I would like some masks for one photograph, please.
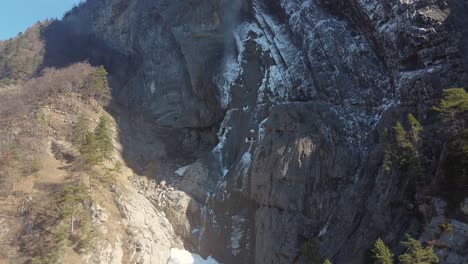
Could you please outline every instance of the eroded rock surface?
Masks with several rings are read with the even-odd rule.
[[[305,263],[300,249],[306,241],[319,241],[321,255],[332,259],[334,263],[362,263],[370,246],[380,236],[397,248],[397,243],[408,230],[418,230],[421,222],[414,212],[427,205],[407,201],[406,184],[400,175],[385,175],[382,168],[384,130],[409,111],[424,121],[428,111],[439,99],[443,88],[466,86],[468,66],[467,2],[460,0],[441,1],[301,0],[170,1],[128,0],[91,1],[72,11],[54,30],[65,28],[68,33],[53,42],[63,44],[79,40],[87,46],[75,57],[105,64],[111,73],[117,102],[127,106],[134,119],[145,113],[157,127],[156,134],[164,128],[164,150],[178,150],[164,152],[158,157],[167,160],[182,154],[199,160],[180,176],[166,175],[178,190],[165,190],[151,194],[161,205],[181,236],[205,257],[212,254],[223,263]],[[138,213],[129,204],[127,218]],[[167,258],[168,252],[155,252],[156,256]],[[218,144],[212,139],[218,129]]]

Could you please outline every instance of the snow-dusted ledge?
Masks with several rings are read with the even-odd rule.
[[[171,257],[168,262],[168,264],[221,264],[218,262],[210,256],[206,260],[202,258],[202,257],[198,255],[182,249],[172,248],[171,251]]]

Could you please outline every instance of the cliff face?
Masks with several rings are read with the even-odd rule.
[[[173,131],[171,140],[165,141],[164,148],[177,150],[199,160],[180,173],[184,177],[175,186],[189,194],[200,209],[188,213],[190,232],[183,234],[187,244],[207,255],[213,254],[222,263],[300,263],[306,261],[300,250],[307,241],[318,241],[320,254],[339,263],[362,263],[372,243],[380,236],[396,244],[406,231],[419,231],[418,206],[425,203],[414,200],[415,195],[402,174],[385,174],[382,168],[384,131],[411,111],[419,120],[425,120],[431,107],[437,103],[444,88],[466,86],[468,69],[467,2],[462,0],[441,1],[295,0],[268,1],[264,0],[215,1],[211,0],[176,1],[124,0],[90,0],[45,31],[46,41],[50,42],[45,55],[48,65],[67,63],[67,59],[89,58],[91,62],[105,64],[111,73],[117,102],[126,106],[131,113],[145,113],[157,127]],[[433,165],[439,159],[441,149],[432,152]],[[169,151],[162,158],[169,161],[176,153]],[[173,174],[161,177],[173,180]],[[215,138],[214,130],[218,130],[218,143]]]

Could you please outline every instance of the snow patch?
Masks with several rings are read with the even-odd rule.
[[[328,219],[328,220],[324,226],[323,226],[319,232],[318,236],[321,237],[323,237],[327,233],[330,222],[330,219]]]
[[[252,155],[251,153],[254,141],[250,141],[250,145],[248,149],[243,155],[241,158],[240,162],[241,168],[244,174],[247,172],[251,165],[252,161]],[[253,133],[256,132],[252,130],[249,132]]]
[[[188,165],[183,167],[182,167],[176,170],[175,173],[176,174],[182,177],[183,175],[184,177],[185,172],[186,172],[190,165]]]
[[[231,221],[232,219],[231,239],[231,247],[233,255],[238,255],[240,252],[240,242],[243,236],[243,232],[242,228],[243,224],[245,221],[245,219],[241,217],[236,215],[237,216],[232,216]]]
[[[223,83],[218,85],[220,90],[220,100],[222,108],[226,109],[231,100],[231,87],[232,85],[238,77],[241,71],[241,68],[237,60],[232,56],[227,56],[224,63],[224,67],[222,77],[223,75]]]
[[[226,116],[221,125],[220,131],[218,133],[219,142],[217,146],[214,148],[212,152],[218,161],[221,167],[223,177],[226,176],[229,171],[229,170],[224,163],[223,154],[222,152],[224,147],[226,143],[228,133],[232,130],[232,127],[231,127],[227,125],[229,122],[231,118],[232,112],[239,110],[237,108],[233,109],[232,109],[227,112]]]
[[[244,154],[241,159],[241,165],[244,170],[244,174],[248,169],[252,161],[252,156],[250,152],[250,147],[249,150],[246,152]]]
[[[172,248],[171,251],[171,256],[168,262],[168,264],[220,264],[219,262],[214,259],[210,256],[205,260],[200,256],[198,255],[182,249]]]
[[[265,125],[268,120],[268,118],[267,118],[260,122],[260,123],[258,127],[258,139],[259,141],[263,139],[265,135]]]

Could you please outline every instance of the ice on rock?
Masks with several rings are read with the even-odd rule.
[[[176,170],[175,173],[176,174],[182,177],[182,175],[183,177],[186,171],[189,167],[191,165],[187,165],[187,166],[182,167]]]
[[[251,164],[252,160],[252,156],[249,148],[249,151],[245,152],[241,159],[241,163],[240,164],[244,171],[244,173],[248,170]]]
[[[323,227],[322,228],[319,233],[319,237],[323,237],[322,236],[326,235],[326,234],[328,230],[328,221],[327,224]]]
[[[264,120],[260,122],[258,130],[258,140],[262,140],[264,138],[265,134],[265,125],[268,120],[268,118],[264,119]]]
[[[233,255],[238,255],[240,252],[240,247],[241,243],[240,243],[243,236],[243,224],[245,221],[245,219],[241,217],[236,215],[231,217],[232,221],[231,236],[231,247]]]
[[[217,82],[220,90],[220,100],[222,108],[227,108],[227,107],[231,100],[231,92],[230,90],[232,85],[238,77],[241,71],[241,68],[237,60],[232,55],[226,57],[224,64],[222,83]]]
[[[229,170],[228,169],[225,165],[224,163],[223,154],[222,152],[224,147],[225,146],[228,133],[233,129],[227,125],[229,122],[233,111],[237,111],[239,109],[232,109],[227,112],[226,116],[221,125],[220,131],[218,133],[219,142],[217,146],[214,148],[212,152],[222,168],[222,172],[223,176],[226,176]]]

